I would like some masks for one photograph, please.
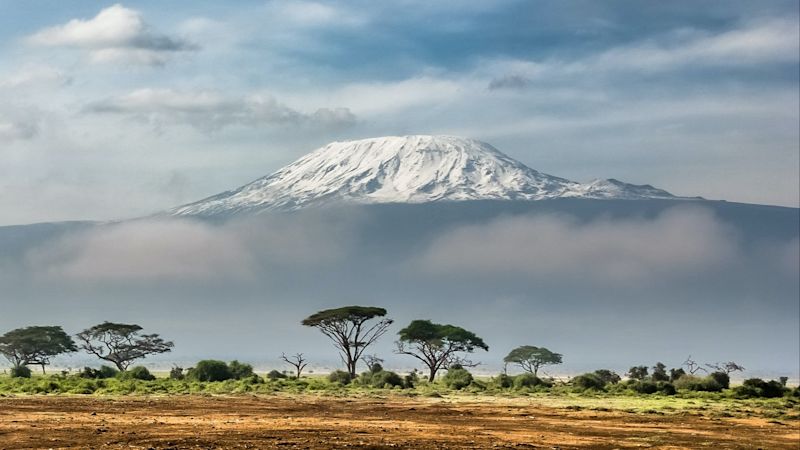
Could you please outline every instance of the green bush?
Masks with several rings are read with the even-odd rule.
[[[266,376],[268,379],[273,380],[282,379],[287,378],[287,375],[279,371],[275,370],[271,370]]]
[[[683,375],[674,382],[674,387],[679,390],[684,390],[706,392],[720,392],[724,387],[714,378],[710,376],[704,377],[699,377],[691,375]]]
[[[741,398],[773,398],[782,397],[787,390],[779,381],[772,380],[768,382],[758,378],[752,378],[744,381],[742,386],[738,386],[734,388],[734,396]]]
[[[330,373],[327,378],[330,382],[335,383],[339,383],[343,385],[349,384],[352,380],[350,373],[345,371],[337,370]]]
[[[416,370],[415,370],[407,374],[403,379],[403,386],[408,389],[412,389],[416,386],[419,381],[419,377]]]
[[[30,369],[26,366],[15,367],[11,368],[10,373],[10,378],[31,378],[32,373]]]
[[[119,372],[114,368],[105,365],[101,365],[99,369],[94,369],[89,367],[85,367],[78,375],[79,377],[89,379],[103,379],[112,378],[116,377]]]
[[[467,370],[460,366],[456,367],[455,366],[450,368],[442,379],[445,385],[449,388],[459,390],[469,386],[473,380],[472,374]]]
[[[235,359],[228,364],[229,368],[232,378],[239,380],[252,377],[254,375],[252,366],[248,364],[241,363]]]
[[[713,379],[724,389],[728,389],[730,385],[730,378],[728,374],[723,372],[716,371],[708,375],[709,377]]]
[[[677,392],[675,387],[672,383],[668,382],[659,382],[657,383],[658,391],[661,393],[665,395],[675,395]]]
[[[510,388],[514,386],[514,378],[504,373],[502,373],[495,377],[491,380],[492,384],[500,388],[506,389]]]
[[[402,377],[394,372],[381,370],[377,372],[365,372],[360,375],[358,379],[359,384],[366,386],[370,386],[378,388],[391,387],[399,386],[403,388],[404,384]]]
[[[117,378],[124,380],[134,380],[151,381],[156,379],[156,377],[150,373],[146,367],[142,366],[136,366],[125,371],[118,373]]]
[[[594,375],[595,375],[602,380],[604,384],[615,384],[621,382],[621,377],[616,373],[610,370],[606,369],[599,369],[594,371]]]
[[[175,366],[176,367],[172,367],[169,374],[169,378],[173,380],[181,380],[185,379],[186,374],[185,376],[183,369],[183,368]]]
[[[513,384],[514,388],[518,389],[527,388],[532,388],[540,386],[550,386],[547,382],[530,373],[525,373],[520,375],[513,377]]]
[[[572,379],[571,383],[577,388],[581,390],[604,390],[606,384],[601,377],[594,373],[584,373],[586,374],[579,375]]]
[[[190,380],[201,381],[225,381],[233,378],[230,368],[225,362],[217,360],[202,360],[197,363],[196,367],[189,369],[187,376]]]
[[[643,394],[653,394],[658,391],[658,387],[656,383],[651,381],[644,381],[638,380],[629,384],[629,388],[638,393]]]

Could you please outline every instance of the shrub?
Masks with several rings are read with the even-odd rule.
[[[529,373],[526,373],[513,377],[513,386],[517,389],[527,388],[531,388],[539,386],[548,386],[548,383],[534,375]]]
[[[229,367],[225,362],[217,360],[202,360],[197,363],[196,367],[189,369],[187,376],[189,379],[197,381],[224,381],[234,378]]]
[[[774,398],[781,397],[785,394],[786,390],[779,381],[772,380],[768,382],[758,378],[752,378],[744,381],[742,386],[738,386],[734,389],[734,393],[737,397],[744,398],[755,398],[759,397],[768,398]]]
[[[169,374],[169,378],[175,380],[181,380],[185,379],[185,375],[183,371],[183,368],[175,366],[171,369]]]
[[[730,378],[728,374],[720,371],[715,371],[707,376],[713,379],[724,389],[728,389],[730,384]]]
[[[606,384],[599,376],[594,373],[586,373],[575,377],[572,380],[572,384],[576,387],[581,390],[588,390],[592,389],[597,390],[603,390]]]
[[[15,367],[11,368],[10,373],[10,378],[31,378],[32,373],[30,369],[26,366]]]
[[[109,366],[103,365],[99,369],[95,369],[88,367],[84,367],[82,371],[78,373],[78,377],[89,379],[103,379],[112,378],[116,377],[119,372],[114,368]]]
[[[704,377],[703,378],[690,375],[684,375],[674,382],[674,387],[679,390],[714,392],[718,392],[723,389],[722,385],[715,379],[710,376]]]
[[[132,368],[122,372],[118,373],[117,377],[122,380],[132,380],[130,379],[149,381],[155,380],[157,378],[151,374],[147,368],[143,366],[136,366]]]
[[[401,387],[404,385],[403,380],[397,373],[389,371],[382,370],[377,372],[363,372],[359,378],[359,383],[366,386],[370,386],[378,388],[391,387],[399,386]]]
[[[674,383],[676,381],[681,377],[687,374],[684,369],[680,368],[671,368],[669,374],[669,381]]]
[[[675,387],[672,383],[668,382],[659,382],[657,383],[658,391],[661,393],[665,395],[675,395],[677,392]]]
[[[629,388],[640,394],[653,394],[658,391],[658,387],[656,383],[651,381],[637,381],[629,384]]]
[[[343,385],[347,385],[352,381],[350,373],[341,370],[337,370],[330,373],[327,378],[331,382],[335,383],[339,383]]]
[[[446,386],[452,389],[460,390],[470,385],[473,380],[472,374],[461,366],[452,366],[442,379]]]
[[[615,384],[621,382],[621,377],[616,373],[610,370],[606,369],[599,369],[594,371],[594,374],[604,382],[604,384]]]
[[[277,370],[272,370],[266,375],[268,379],[273,380],[282,379],[287,378],[287,375]]]
[[[419,380],[418,373],[417,375],[416,369],[405,376],[403,380],[403,384],[404,388],[411,389],[415,387]]]
[[[514,384],[514,378],[504,373],[501,373],[496,377],[492,380],[493,384],[501,388],[511,388]]]
[[[248,378],[254,375],[252,366],[248,364],[242,363],[236,360],[229,362],[228,366],[232,377],[232,378],[238,380]]]

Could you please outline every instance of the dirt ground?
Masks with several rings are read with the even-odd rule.
[[[549,407],[519,399],[481,400],[459,400],[428,398],[336,398],[277,395],[257,397],[247,396],[225,397],[184,396],[156,397],[117,397],[113,398],[66,396],[55,397],[31,396],[0,398],[0,448],[5,449],[263,449],[406,448],[421,449],[534,448],[557,449],[589,448],[596,449],[647,448],[770,449],[800,449],[800,423],[796,421],[770,421],[766,419],[711,418],[693,414],[647,414],[618,411],[599,411]]]

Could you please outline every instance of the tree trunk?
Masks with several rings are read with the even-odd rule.
[[[41,364],[42,371],[43,375],[46,374],[45,369],[45,364]]]
[[[431,367],[428,381],[430,382],[434,382],[437,371],[436,369],[432,368]]]

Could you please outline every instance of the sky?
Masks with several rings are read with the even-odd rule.
[[[441,1],[347,2],[269,1],[97,2],[0,0],[0,225],[80,219],[106,220],[141,216],[233,188],[269,173],[327,142],[387,135],[450,134],[480,139],[539,171],[580,181],[603,177],[652,184],[678,195],[797,207],[800,202],[800,93],[800,15],[797,1],[649,1]]]

